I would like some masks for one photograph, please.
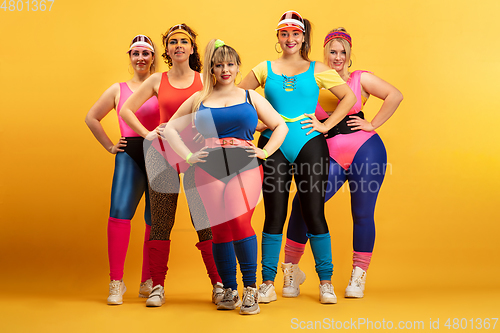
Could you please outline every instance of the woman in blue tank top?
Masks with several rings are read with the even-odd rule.
[[[337,301],[331,281],[331,276],[333,271],[330,236],[324,213],[324,203],[325,189],[328,179],[328,166],[329,160],[328,149],[324,136],[320,133],[325,133],[343,118],[356,101],[354,94],[337,73],[321,63],[310,61],[308,57],[311,45],[310,38],[311,26],[308,20],[304,19],[295,11],[289,11],[283,14],[276,30],[279,44],[282,54],[278,60],[260,63],[242,82],[239,86],[246,89],[254,89],[260,86],[264,87],[265,96],[286,122],[290,131],[279,151],[263,163],[264,176],[263,195],[266,214],[262,239],[262,269],[263,283],[259,289],[259,301],[268,303],[277,299],[274,284],[281,247],[283,229],[287,214],[288,199],[292,177],[294,177],[301,205],[301,212],[309,231],[308,235],[316,264],[316,268],[320,281],[320,303],[336,303]],[[314,115],[320,88],[329,89],[340,101],[337,109],[324,123],[320,123]],[[300,285],[305,279],[305,274],[299,270],[293,271],[293,267],[282,265],[284,274],[293,277]],[[271,134],[272,129],[265,129],[259,140],[259,147],[266,145]],[[283,289],[283,297],[296,297],[299,293],[287,293],[290,282],[286,280]]]
[[[256,314],[260,312],[256,282],[257,258],[257,239],[251,224],[251,218],[262,188],[262,169],[258,159],[264,160],[278,150],[285,138],[288,131],[286,124],[269,102],[254,91],[246,91],[234,85],[234,79],[239,71],[240,59],[236,51],[219,40],[212,40],[208,45],[205,53],[204,86],[202,91],[195,94],[182,105],[167,125],[163,133],[174,150],[190,164],[196,163],[195,174],[196,185],[206,209],[212,229],[214,259],[225,290],[223,299],[216,305],[219,310],[232,310],[241,305],[240,314]],[[179,133],[192,123],[192,113],[196,127],[205,139],[205,147],[196,152],[191,152],[179,137]],[[251,142],[259,118],[273,131],[266,145],[257,148]],[[243,278],[244,289],[243,300],[239,298],[236,279],[236,258],[238,260]]]

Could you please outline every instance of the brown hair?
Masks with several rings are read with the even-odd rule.
[[[168,36],[172,29],[177,26],[186,31],[190,35],[193,48],[193,53],[189,57],[189,65],[192,70],[199,72],[201,71],[202,67],[200,56],[198,52],[198,47],[196,41],[197,33],[192,29],[188,26],[183,23],[182,24],[173,26],[164,34],[162,36],[162,42],[165,50],[162,56],[166,64],[171,68],[173,65],[171,57],[167,54],[168,42]]]
[[[310,62],[309,55],[311,51],[312,28],[310,21],[304,18],[303,19],[305,31],[303,32],[304,36],[304,41],[302,44],[300,51],[302,58]],[[279,37],[279,35],[280,31],[277,31],[277,37]]]
[[[156,73],[155,72],[156,70],[157,58],[155,54],[156,48],[156,46],[150,37],[146,35],[139,35],[135,37],[130,44],[131,45],[132,45],[138,36],[143,36],[147,37],[149,41],[145,41],[149,44],[152,45],[152,46],[155,51],[148,50],[151,52],[152,52],[153,56],[152,62],[149,69],[150,74]],[[129,57],[131,56],[131,51],[128,51]]]

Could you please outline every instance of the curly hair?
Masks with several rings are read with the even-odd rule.
[[[173,65],[171,57],[167,54],[168,42],[168,36],[172,28],[178,26],[187,32],[191,37],[193,48],[193,53],[189,57],[189,65],[192,70],[199,72],[202,70],[202,66],[199,53],[198,52],[198,47],[196,41],[197,33],[193,29],[186,25],[187,24],[181,23],[183,24],[173,26],[164,34],[162,36],[162,40],[165,52],[162,55],[162,56],[166,64],[171,68]]]

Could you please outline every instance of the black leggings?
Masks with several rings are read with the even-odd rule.
[[[316,235],[329,233],[324,212],[324,201],[326,188],[328,180],[329,156],[326,141],[323,135],[318,135],[306,143],[293,163],[289,162],[279,149],[262,164],[264,173],[263,188],[263,195],[265,210],[264,232],[270,234],[282,234],[287,215],[289,193],[293,176],[294,176],[301,207],[301,212],[310,234]],[[270,140],[261,135],[258,146],[262,148]]]

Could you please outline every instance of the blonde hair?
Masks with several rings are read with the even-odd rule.
[[[328,59],[330,54],[330,50],[331,44],[335,41],[336,41],[342,44],[345,50],[346,54],[346,63],[349,63],[351,56],[351,47],[349,43],[349,42],[344,39],[340,38],[335,38],[331,40],[324,46],[324,62],[328,67],[329,65],[329,61]],[[341,27],[339,27],[334,29],[329,32],[330,33],[338,31],[343,32],[348,34],[348,33],[345,28]],[[345,64],[342,70],[344,72],[343,74],[347,75],[348,71],[348,65],[346,68]]]
[[[194,102],[192,110],[193,113],[198,110],[202,102],[208,98],[211,94],[215,85],[213,78],[213,71],[214,65],[223,62],[234,61],[239,67],[241,63],[239,55],[233,48],[227,45],[223,45],[215,48],[216,39],[212,39],[207,45],[205,50],[203,74],[203,88],[198,95]]]

